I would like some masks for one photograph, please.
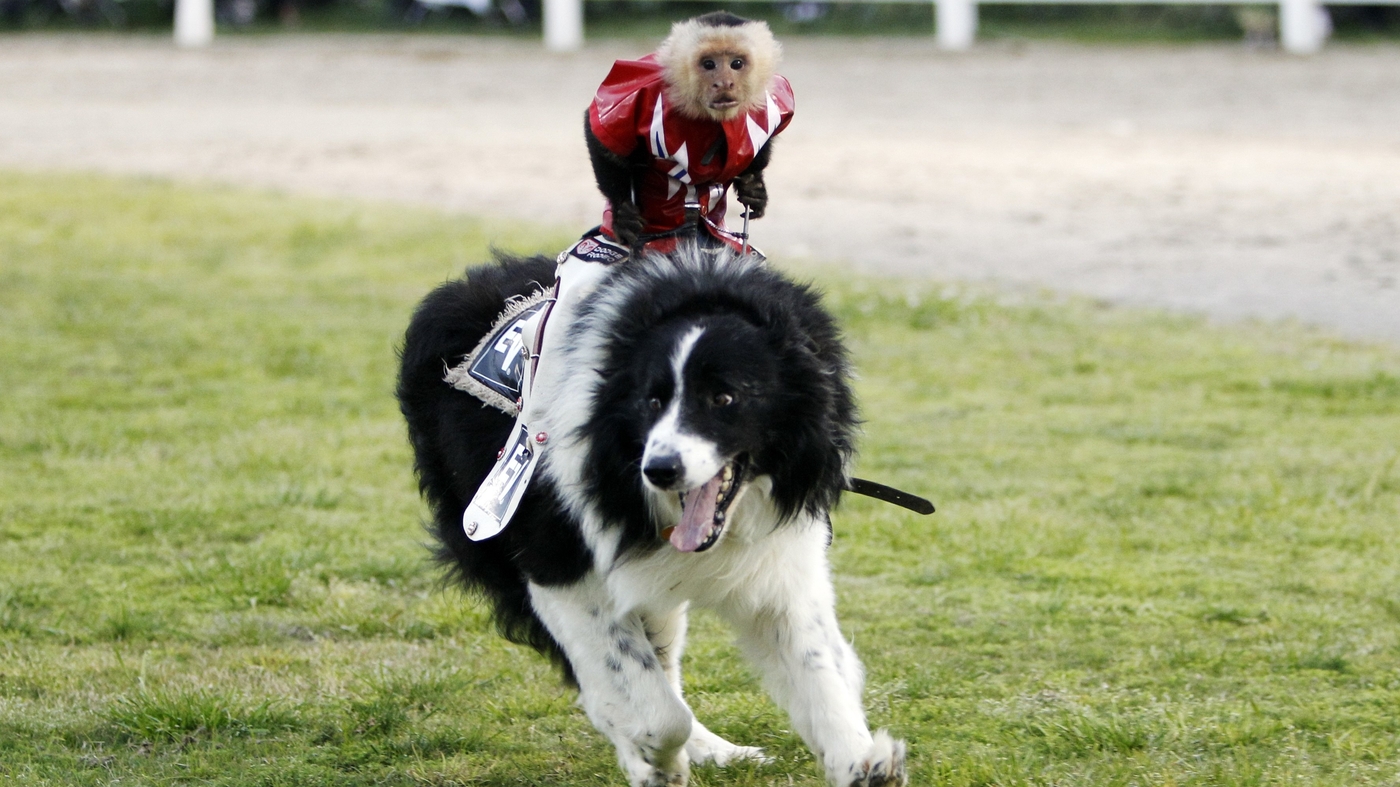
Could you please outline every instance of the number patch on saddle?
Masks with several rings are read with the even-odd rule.
[[[461,363],[447,371],[443,380],[453,387],[472,394],[483,401],[511,415],[517,414],[531,349],[526,344],[526,337],[533,334],[532,328],[547,303],[546,293],[542,292],[528,298],[511,303],[476,347]]]

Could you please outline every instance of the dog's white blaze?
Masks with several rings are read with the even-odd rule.
[[[643,455],[643,467],[654,457],[674,454],[680,457],[684,473],[679,488],[689,490],[701,486],[723,469],[724,461],[713,442],[687,432],[681,418],[681,409],[684,392],[684,368],[696,344],[704,332],[704,327],[695,326],[688,331],[679,339],[671,355],[674,390],[671,401],[662,416],[649,432]]]

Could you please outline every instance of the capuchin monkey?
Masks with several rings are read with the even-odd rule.
[[[763,174],[771,158],[772,138],[790,121],[793,105],[791,86],[775,72],[782,50],[766,24],[721,11],[677,23],[656,52],[637,61],[618,61],[601,87],[585,119],[585,138],[598,187],[611,206],[602,230],[634,248],[640,238],[673,235],[685,228],[685,204],[700,207],[700,217],[712,235],[723,239],[724,193],[731,185],[752,219],[764,216],[768,199]]]

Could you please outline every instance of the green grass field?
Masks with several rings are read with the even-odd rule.
[[[397,785],[402,784],[623,784],[612,754],[541,659],[496,638],[479,606],[442,586],[425,556],[421,506],[392,392],[396,344],[417,298],[497,245],[516,250],[558,250],[572,231],[503,226],[406,209],[97,178],[0,175],[0,781],[9,784]],[[1195,319],[1050,300],[1010,306],[938,285],[827,277],[828,301],[848,331],[868,425],[858,473],[932,496],[941,510],[929,519],[859,498],[838,510],[833,553],[843,623],[867,665],[870,717],[908,739],[916,785],[1395,785],[1400,756],[1400,352],[1279,325],[1214,327]],[[694,785],[821,785],[820,772],[711,617],[697,614],[687,662],[690,702],[717,733],[769,748],[773,765],[696,769]]]

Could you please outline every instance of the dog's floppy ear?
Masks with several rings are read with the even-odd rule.
[[[769,339],[784,360],[779,366],[783,375],[767,452],[759,464],[773,478],[773,500],[784,518],[801,513],[820,515],[835,505],[847,483],[848,468],[854,451],[855,431],[859,422],[849,381],[849,368],[836,326],[820,305],[818,295],[806,287],[786,290],[791,301],[765,310]]]

